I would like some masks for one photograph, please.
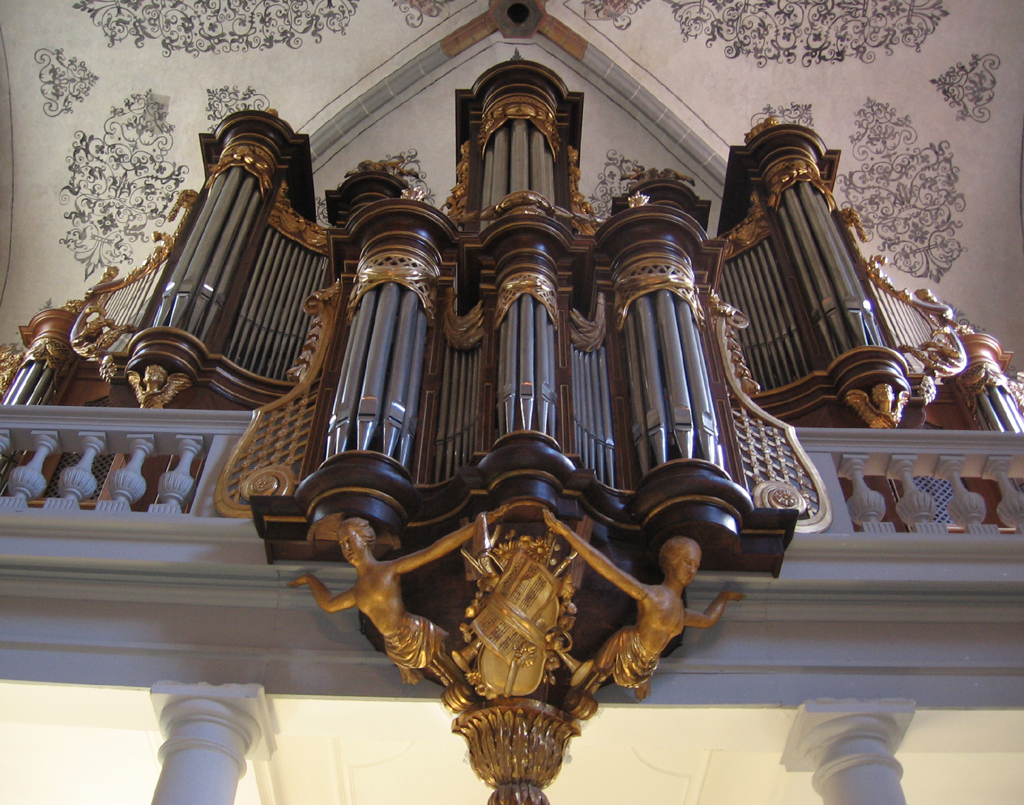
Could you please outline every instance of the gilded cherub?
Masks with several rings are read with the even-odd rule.
[[[127,371],[126,376],[135,393],[137,399],[141,408],[161,409],[167,404],[181,391],[190,387],[192,383],[188,376],[182,373],[168,374],[167,370],[157,364],[152,364],[146,367],[143,378],[136,371]]]
[[[718,622],[728,601],[743,600],[744,595],[729,591],[720,592],[703,614],[685,608],[681,597],[684,588],[693,580],[701,559],[700,547],[691,539],[679,537],[668,540],[659,553],[659,563],[665,575],[664,581],[657,585],[644,584],[612,563],[608,558],[545,510],[544,515],[548,528],[564,538],[592,568],[636,600],[638,609],[637,622],[621,629],[604,644],[593,660],[583,664],[573,676],[572,687],[566,699],[566,709],[581,718],[589,718],[597,708],[592,696],[610,675],[619,686],[635,689],[636,701],[642,701],[650,692],[650,681],[663,651],[670,641],[682,632],[685,626],[708,628]]]
[[[481,512],[477,520],[438,540],[429,547],[393,560],[379,561],[372,555],[370,547],[377,537],[367,520],[337,514],[326,517],[314,524],[313,539],[337,539],[346,560],[354,566],[358,574],[355,585],[335,596],[313,574],[304,574],[288,584],[291,588],[308,584],[316,602],[324,611],[332,613],[355,607],[368,617],[384,637],[387,657],[399,668],[404,682],[416,685],[423,677],[422,669],[429,669],[447,686],[441,700],[452,710],[458,712],[465,709],[474,701],[472,689],[444,648],[447,632],[427,619],[407,612],[402,599],[400,576],[448,554],[472,537],[477,529],[486,527],[485,515]]]

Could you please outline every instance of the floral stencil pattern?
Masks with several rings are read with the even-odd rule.
[[[264,95],[257,92],[252,85],[241,91],[238,86],[225,86],[206,90],[208,101],[206,109],[208,120],[218,122],[230,114],[244,109],[265,110],[269,108],[269,99]]]
[[[892,255],[892,263],[899,271],[938,283],[965,249],[955,236],[962,223],[955,215],[966,208],[965,196],[956,189],[959,173],[947,140],[917,147],[918,133],[913,127],[909,116],[900,117],[891,105],[868,98],[866,104],[856,113],[855,132],[851,137],[854,157],[862,163],[859,168],[837,178],[837,186],[859,212],[866,232],[881,239],[880,248]]]
[[[159,41],[165,57],[180,51],[196,56],[202,53],[223,53],[270,49],[279,43],[296,50],[309,38],[321,43],[324,30],[344,34],[356,11],[358,0],[77,0],[72,8],[85,12],[107,37],[110,46],[130,38],[139,49],[148,41]]]
[[[781,123],[790,123],[809,127],[813,127],[812,104],[800,104],[792,102],[787,106],[774,106],[768,103],[758,112],[751,117],[751,127],[761,123],[769,117],[774,117]]]
[[[41,48],[34,53],[36,63],[42,65],[39,75],[41,86],[40,90],[44,100],[43,111],[48,116],[53,117],[73,111],[73,103],[83,101],[99,78],[89,70],[84,62],[76,58],[65,59],[63,48],[52,50]]]
[[[960,62],[946,70],[939,78],[931,80],[952,108],[957,109],[956,120],[964,120],[971,119],[978,122],[987,122],[991,116],[991,111],[986,107],[994,99],[995,93],[996,79],[993,73],[1000,65],[1000,58],[994,54],[979,55],[973,54],[967,66]]]
[[[63,215],[72,225],[60,242],[73,252],[76,260],[83,264],[85,279],[104,266],[133,263],[132,244],[145,240],[147,226],[162,224],[188,169],[166,158],[173,144],[173,126],[168,124],[165,104],[150,90],[143,94],[134,94],[125,99],[123,106],[113,107],[100,136],[77,131],[68,159],[70,178],[59,194],[60,203],[74,207]]]
[[[940,19],[948,15],[941,0],[664,0],[670,7],[685,42],[703,37],[708,48],[720,41],[724,43],[727,58],[750,57],[762,68],[769,62],[788,63],[799,61],[805,67],[822,63],[838,63],[854,58],[866,63],[872,62],[879,48],[891,55],[894,47],[901,44],[919,51],[926,38],[935,31]],[[583,0],[585,18],[610,19],[620,29],[629,28],[632,16],[646,5],[649,0]]]
[[[421,26],[425,17],[435,18],[441,15],[454,0],[393,0],[393,5],[405,14],[405,21],[409,27],[416,28]]]
[[[611,148],[607,153],[604,168],[598,175],[598,180],[594,191],[589,200],[596,216],[604,218],[610,216],[613,199],[628,192],[631,182],[630,177],[642,172],[646,169],[642,164],[623,155]]]

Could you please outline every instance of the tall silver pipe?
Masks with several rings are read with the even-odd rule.
[[[553,180],[553,161],[544,134],[536,127],[530,126],[530,189],[542,194],[554,203]]]
[[[599,396],[601,404],[601,417],[603,428],[603,449],[605,456],[605,472],[603,481],[610,486],[615,486],[614,442],[613,427],[611,409],[611,400],[606,348],[602,345],[597,351],[598,376],[599,384]]]
[[[265,309],[265,300],[268,296],[274,273],[278,268],[284,248],[283,243],[286,239],[270,227],[266,241],[269,247],[259,266],[259,277],[252,283],[247,291],[247,300],[236,326],[230,348],[233,361],[242,365],[250,351],[253,331]]]
[[[485,149],[483,163],[483,178],[481,186],[481,210],[493,205],[495,201],[492,197],[494,181],[495,160],[494,151],[494,139],[492,138]]]
[[[395,328],[395,320],[400,299],[400,285],[390,282],[382,285],[367,355],[367,359],[357,417],[357,449],[368,450],[381,419],[382,409],[381,401],[387,376],[388,364]]]
[[[581,415],[581,380],[579,359],[580,351],[574,345],[571,349],[572,389],[573,417],[574,433],[576,452],[582,459],[583,455]]]
[[[305,301],[318,288],[322,257],[309,251],[305,256],[294,291],[288,301],[286,318],[282,328],[283,333],[282,346],[277,352],[277,356],[268,376],[283,380],[287,371],[293,365],[301,347],[307,328],[307,315],[305,311]]]
[[[290,359],[289,347],[293,337],[289,324],[301,309],[300,293],[310,259],[310,254],[306,249],[296,246],[297,257],[296,266],[286,280],[284,289],[276,304],[273,319],[273,330],[264,364],[264,371],[267,376],[274,376],[274,369],[281,361]]]
[[[520,309],[518,355],[518,381],[519,411],[521,428],[525,430],[534,430],[534,417],[536,402],[535,355],[536,351],[534,322],[535,316],[535,299],[526,293],[517,299]]]
[[[268,258],[278,244],[280,237],[273,228],[268,228],[258,257],[254,269],[252,278],[244,296],[232,334],[225,351],[228,357],[237,363],[237,356],[239,345],[245,342],[243,334],[251,325],[251,319],[257,310],[256,299],[260,294],[266,280],[269,268],[268,263]]]
[[[631,316],[635,310],[639,328],[638,332],[645,400],[647,408],[645,415],[646,429],[656,465],[668,462],[668,435],[669,425],[665,402],[663,381],[661,376],[658,349],[659,339],[652,304],[648,294],[634,301]]]
[[[54,374],[53,370],[46,366],[45,362],[41,362],[42,367],[42,371],[34,384],[25,388],[22,395],[25,399],[24,405],[38,405],[46,403],[54,392]]]
[[[293,242],[288,241],[285,245],[282,261],[276,272],[263,308],[260,313],[258,325],[251,338],[251,343],[247,365],[254,366],[261,366],[265,359],[268,343],[272,336],[274,319],[282,293],[288,278],[292,275],[299,257],[297,249],[293,248]]]
[[[355,417],[370,331],[374,319],[379,288],[374,288],[367,291],[361,298],[349,332],[349,338],[343,360],[339,386],[337,391],[329,428],[327,458],[346,450],[352,423]]]
[[[480,392],[482,348],[478,347],[472,352],[471,367],[471,390],[469,424],[468,430],[469,438],[469,455],[471,459],[477,449],[477,425],[480,419]]]
[[[451,463],[449,471],[450,476],[462,465],[466,404],[467,402],[466,388],[468,384],[468,365],[465,352],[460,351],[457,355],[455,378],[454,397],[455,420],[452,430]]]
[[[512,123],[509,192],[513,192],[531,189],[530,180],[529,135],[528,131],[529,123],[524,119],[514,119]]]
[[[601,405],[600,400],[600,386],[598,376],[597,356],[595,352],[591,352],[584,355],[588,368],[587,373],[591,392],[590,399],[590,417],[594,436],[593,445],[593,466],[595,473],[599,479],[603,479],[605,473],[604,434],[603,423],[600,412]]]
[[[508,125],[504,125],[495,132],[492,139],[494,145],[493,154],[493,170],[491,190],[491,205],[496,204],[509,193],[509,146],[510,134]]]
[[[651,466],[650,458],[651,452],[646,430],[646,407],[643,397],[643,382],[641,374],[641,361],[637,335],[636,318],[628,315],[623,328],[628,359],[627,363],[629,374],[629,398],[633,416],[633,438],[642,472],[646,474]]]
[[[777,339],[777,329],[773,324],[773,305],[758,283],[756,266],[746,253],[738,257],[744,270],[743,274],[747,291],[752,303],[757,305],[757,314],[758,324],[761,334],[761,348],[763,359],[770,374],[772,386],[784,385],[786,374]]]
[[[690,397],[693,409],[693,422],[702,459],[721,465],[721,452],[718,429],[703,350],[693,311],[688,303],[682,299],[676,299],[676,308],[678,319],[680,337],[686,362],[686,372],[690,386]]]
[[[391,365],[382,409],[383,429],[383,453],[394,458],[408,412],[407,405],[408,385],[411,372],[411,361],[417,351],[414,335],[417,324],[416,313],[420,306],[419,297],[410,289],[403,289],[398,318],[398,323],[390,359]]]
[[[45,361],[33,360],[20,366],[15,377],[3,398],[3,405],[22,405],[27,404],[45,369]]]
[[[773,340],[781,371],[781,384],[785,384],[794,380],[800,376],[789,333],[783,317],[782,308],[786,303],[784,299],[779,299],[771,282],[760,249],[755,249],[748,252],[748,260],[755,282],[755,290],[765,302],[764,306],[768,315],[769,325],[774,334]]]
[[[230,236],[225,231],[227,220],[237,211],[244,212],[244,188],[252,189],[252,183],[245,180],[254,178],[241,168],[227,170],[229,176],[219,197],[215,201],[213,210],[205,228],[199,235],[197,244],[190,260],[183,270],[167,320],[163,324],[174,327],[181,327],[191,314],[194,299],[204,279],[211,255],[221,241]]]
[[[671,428],[682,458],[693,458],[693,439],[694,417],[691,407],[690,394],[684,366],[682,346],[680,342],[680,329],[670,290],[662,289],[654,293],[657,312],[656,326],[658,331],[671,416]]]
[[[983,413],[983,418],[988,422],[990,429],[1002,432],[1005,432],[1007,429],[1001,418],[996,411],[988,394],[987,389],[977,396],[977,401]]]
[[[581,352],[579,357],[580,367],[579,382],[581,386],[581,399],[582,405],[581,418],[584,435],[584,448],[582,457],[585,465],[590,468],[594,468],[594,451],[592,390],[588,374],[587,353]]]
[[[427,320],[425,311],[418,304],[415,311],[415,325],[413,333],[414,348],[406,395],[406,415],[403,421],[398,459],[401,464],[408,466],[414,444],[418,421],[418,405],[426,344]]]
[[[758,246],[759,257],[764,263],[769,280],[774,290],[774,297],[778,302],[778,307],[789,336],[796,368],[795,378],[804,376],[810,372],[810,362],[805,350],[800,333],[796,325],[793,309],[783,286],[783,280],[773,253],[769,245]]]
[[[833,355],[842,354],[826,318],[826,313],[820,302],[821,298],[817,293],[815,284],[789,215],[784,206],[780,206],[778,210],[779,220],[782,226],[785,237],[790,246],[796,268],[802,284],[810,299],[810,314],[812,322],[817,326],[824,342]]]
[[[262,200],[258,193],[254,193],[248,200],[237,226],[234,230],[230,248],[222,261],[216,256],[211,262],[211,269],[207,278],[203,284],[203,290],[209,294],[209,301],[204,305],[193,332],[201,339],[207,338],[212,327],[217,320],[231,285],[235,282],[239,259],[249,237],[254,221]]]
[[[553,422],[555,411],[554,361],[555,363],[553,325],[542,306],[538,306],[535,322],[537,347],[536,358],[536,376],[539,405],[537,412],[537,430],[554,437]]]
[[[237,171],[229,170],[219,174],[212,184],[202,208],[196,212],[196,219],[191,228],[189,236],[161,295],[161,301],[154,318],[154,326],[160,326],[166,323],[180,291],[179,287],[204,234],[214,211],[225,192],[225,185],[230,175],[235,188],[241,179]]]
[[[444,350],[441,387],[440,391],[438,421],[435,442],[434,471],[434,481],[439,482],[446,476],[442,474],[445,464],[446,452],[450,443],[450,434],[448,430],[450,419],[450,393],[452,377],[452,357],[454,350],[451,346],[446,344]]]

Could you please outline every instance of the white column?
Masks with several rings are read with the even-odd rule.
[[[273,749],[272,729],[263,688],[258,685],[189,685],[173,683],[158,683],[150,690],[165,740],[159,751],[162,768],[152,801],[153,805],[233,805],[239,780],[245,774],[247,757],[267,759]]]
[[[781,759],[788,771],[813,771],[812,784],[826,805],[907,805],[901,786],[902,766],[893,756],[904,736],[914,713],[914,702],[907,700],[856,701],[852,700],[811,700],[800,706]]]

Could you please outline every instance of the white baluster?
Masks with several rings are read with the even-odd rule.
[[[1010,527],[1014,527],[1018,533],[1024,533],[1024,493],[1018,490],[1009,477],[1011,456],[989,456],[983,471],[983,478],[997,481],[1001,494],[1001,500],[996,511],[1001,522]]]
[[[191,464],[197,453],[202,449],[203,441],[201,436],[177,436],[179,461],[175,469],[164,473],[158,483],[158,503],[150,504],[149,512],[181,513],[193,490],[195,482],[191,475]]]
[[[106,439],[105,433],[89,432],[79,432],[81,455],[78,463],[61,471],[58,483],[59,498],[48,499],[44,504],[45,509],[78,509],[81,500],[90,498],[96,491],[96,481],[91,469],[95,458],[105,447]]]
[[[943,527],[939,529],[934,528],[935,504],[933,496],[918,487],[914,481],[913,472],[917,459],[917,455],[891,455],[886,477],[899,480],[902,486],[902,496],[896,507],[896,512],[903,522],[913,530],[923,531],[948,530]]]
[[[864,532],[895,532],[895,525],[881,522],[886,512],[885,498],[882,494],[869,488],[864,481],[864,472],[868,456],[864,454],[843,454],[839,466],[839,475],[852,481],[853,493],[847,501],[848,509],[853,520]]]
[[[987,507],[983,496],[968,490],[962,480],[962,472],[965,459],[961,456],[940,456],[935,475],[944,478],[951,484],[953,497],[947,505],[947,511],[954,522],[970,533],[990,533],[999,529],[994,526],[981,525],[986,515]]]
[[[154,436],[146,434],[127,434],[131,449],[130,458],[126,465],[112,472],[109,479],[109,487],[111,491],[111,500],[97,501],[96,511],[129,511],[131,505],[140,499],[146,492],[147,484],[141,472],[142,465],[154,448]]]
[[[11,438],[9,429],[0,429],[0,454],[5,454],[11,451]]]
[[[58,448],[58,435],[56,431],[30,431],[35,452],[29,463],[12,469],[9,475],[7,497],[0,499],[0,508],[18,510],[27,508],[27,501],[39,497],[46,488],[46,479],[41,472],[43,464],[48,456]]]

